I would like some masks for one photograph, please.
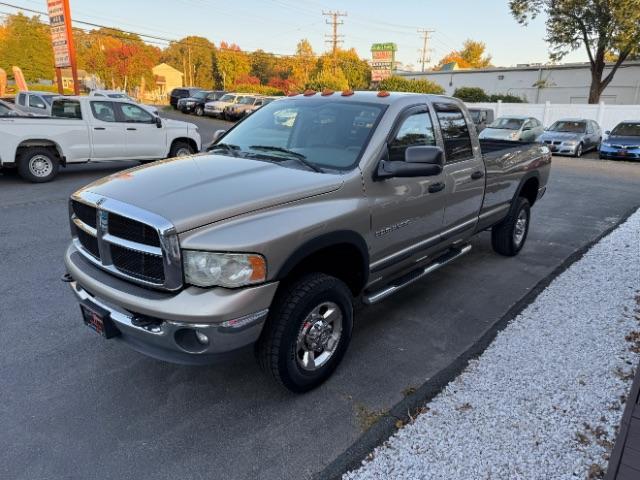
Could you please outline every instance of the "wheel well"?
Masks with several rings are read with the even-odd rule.
[[[21,154],[27,149],[33,147],[41,147],[46,148],[52,150],[61,162],[64,163],[64,158],[61,151],[59,146],[54,142],[50,140],[44,139],[31,139],[23,141],[19,144],[16,150],[16,161],[20,158]]]
[[[173,140],[170,148],[172,149],[177,142],[181,142],[186,143],[191,146],[196,154],[198,151],[198,147],[196,143],[193,139],[186,137],[181,137]]]
[[[367,278],[364,268],[365,264],[365,259],[357,246],[347,243],[340,243],[323,248],[314,252],[300,260],[286,276],[286,278],[296,278],[307,273],[318,272],[333,276],[343,281],[350,289],[355,297],[358,295],[365,285]]]
[[[526,198],[532,207],[537,199],[539,186],[539,182],[537,178],[533,177],[527,180],[522,187],[519,193],[519,196]]]

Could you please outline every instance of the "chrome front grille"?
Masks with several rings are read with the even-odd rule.
[[[172,225],[164,218],[124,203],[87,192],[81,192],[73,195],[70,201],[70,209],[71,226],[74,243],[80,252],[95,265],[115,275],[146,286],[171,290],[179,289],[182,285],[182,272],[180,251],[176,232]]]

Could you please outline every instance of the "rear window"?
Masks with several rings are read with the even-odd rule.
[[[52,111],[51,116],[57,118],[78,119],[82,119],[82,116],[80,104],[77,100],[72,100],[65,99],[61,100],[57,100],[53,102]]]

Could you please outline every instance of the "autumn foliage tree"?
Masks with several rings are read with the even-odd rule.
[[[546,16],[547,35],[546,39],[550,46],[552,60],[560,60],[571,52],[582,48],[586,50],[590,62],[591,80],[589,103],[598,103],[602,93],[612,80],[617,71],[624,61],[640,53],[640,0],[510,0],[509,4],[512,14],[519,23],[525,25],[531,20],[542,14]],[[606,59],[615,60],[609,72],[605,75]]]
[[[42,79],[52,79],[54,71],[54,66],[49,27],[41,22],[38,16],[28,17],[20,13],[7,16],[2,26],[2,32],[0,36],[0,65],[7,73],[11,73],[13,65],[21,68],[26,80],[30,82]]]
[[[461,50],[454,50],[441,59],[438,64],[439,68],[447,64],[455,62],[461,68],[485,68],[491,66],[492,56],[486,54],[486,43],[469,39],[465,41]]]

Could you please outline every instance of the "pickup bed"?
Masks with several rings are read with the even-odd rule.
[[[58,173],[59,167],[74,163],[131,160],[154,160],[195,153],[201,149],[201,139],[197,128],[194,124],[158,118],[146,109],[126,100],[95,97],[56,97],[52,104],[52,117],[22,117],[0,118],[0,168],[17,168],[23,178],[32,182],[44,182],[52,180]]]
[[[271,102],[217,137],[208,153],[135,168],[98,181],[74,193],[70,200],[72,242],[65,255],[66,279],[80,301],[85,323],[107,338],[118,338],[141,352],[163,360],[194,364],[209,363],[253,345],[260,365],[282,385],[295,392],[305,392],[327,379],[343,358],[351,338],[355,302],[376,303],[470,251],[470,237],[491,228],[493,248],[500,254],[513,257],[524,247],[531,221],[531,208],[544,193],[550,172],[551,154],[545,145],[498,141],[479,142],[473,122],[462,102],[449,97],[399,93],[348,92],[299,95]]]

